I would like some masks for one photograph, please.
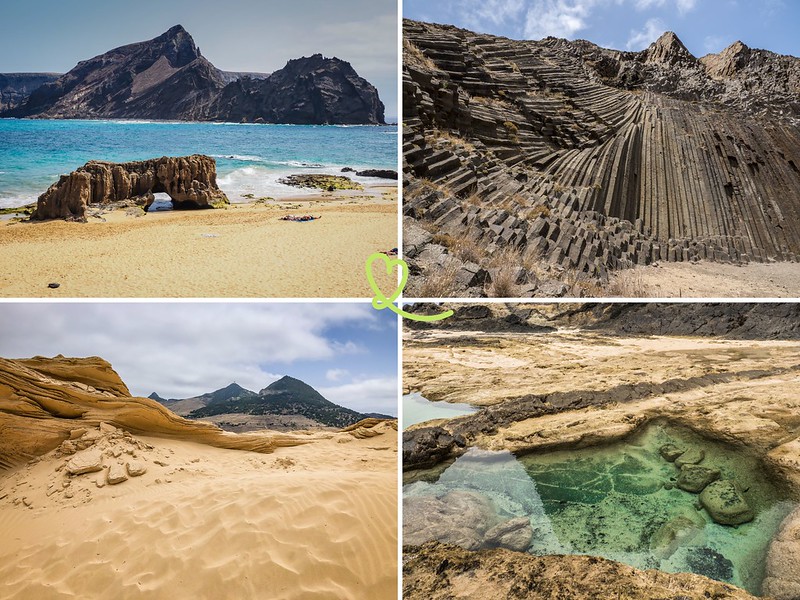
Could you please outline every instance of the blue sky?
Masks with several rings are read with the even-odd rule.
[[[291,2],[266,2],[260,0],[138,0],[132,3],[112,0],[40,0],[36,2],[3,2],[0,12],[0,72],[66,72],[79,62],[123,45],[156,37],[174,25],[181,24],[188,30],[206,58],[222,70],[271,72],[284,66],[289,59],[320,53],[349,61],[359,74],[377,87],[388,117],[397,116],[397,0],[295,0]]]
[[[105,303],[9,303],[0,305],[0,357],[25,358],[37,355],[99,356],[110,362],[134,395],[146,396],[154,391],[166,398],[190,397],[215,390],[234,382],[256,392],[286,374],[307,382],[332,402],[363,412],[397,413],[397,317],[388,310],[376,311],[367,303]]]
[[[782,54],[800,55],[800,2],[792,0],[474,0],[404,0],[404,16],[412,19],[451,24],[476,31],[520,39],[540,39],[548,35],[570,39],[587,39],[605,47],[635,51],[644,49],[666,30],[674,31],[692,53],[699,57],[712,52],[716,53],[738,40],[753,48],[763,48]]]

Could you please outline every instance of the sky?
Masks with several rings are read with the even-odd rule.
[[[257,392],[286,374],[310,384],[331,402],[359,411],[397,415],[397,317],[388,310],[377,311],[367,303],[84,303],[25,303],[0,304],[0,356],[4,358],[27,358],[38,355],[50,357],[60,354],[71,357],[98,356],[110,362],[134,396],[148,396],[154,391],[164,398],[186,398],[217,390],[233,382]]]
[[[760,48],[800,57],[800,36],[797,31],[800,20],[800,2],[792,0],[464,0],[404,0],[404,16],[412,19],[454,25],[475,31],[519,39],[540,39],[549,35],[570,39],[587,39],[603,47],[634,51],[642,50],[666,31],[674,31],[692,53],[698,57],[723,50],[735,41],[741,41],[752,48]]]
[[[4,2],[0,11],[0,72],[67,72],[77,63],[123,45],[154,38],[178,23],[188,30],[205,57],[221,70],[271,72],[283,67],[289,59],[320,53],[349,61],[358,73],[377,87],[386,108],[387,123],[397,117],[397,0],[295,0],[288,2],[266,2],[262,0],[138,0],[134,3],[103,0],[40,0],[33,2]]]

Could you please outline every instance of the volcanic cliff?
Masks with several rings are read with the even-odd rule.
[[[561,295],[564,288],[543,288],[535,275],[545,271],[555,278],[564,272],[605,279],[611,270],[661,261],[683,262],[704,260],[740,263],[795,260],[800,254],[800,59],[748,48],[739,41],[719,54],[696,59],[673,32],[667,32],[642,53],[603,49],[589,42],[548,38],[538,41],[515,41],[456,28],[405,20],[403,69],[405,258],[411,263],[410,294],[430,298],[422,284],[434,273],[447,274],[442,295],[503,295],[489,285],[502,277],[521,287],[521,295]]]
[[[374,87],[358,75],[348,63],[337,58],[325,58],[318,54],[289,61],[285,67],[269,75],[256,73],[230,73],[219,70],[201,54],[192,37],[181,25],[176,25],[163,34],[151,40],[123,46],[79,63],[68,73],[28,91],[29,95],[22,103],[20,87],[15,87],[15,94],[2,116],[48,118],[121,118],[314,124],[379,124],[384,122],[384,108]]]

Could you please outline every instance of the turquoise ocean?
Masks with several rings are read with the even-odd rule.
[[[69,173],[91,160],[127,161],[169,156],[205,154],[216,158],[218,184],[233,202],[244,201],[243,195],[280,197],[297,196],[313,192],[280,184],[277,180],[286,175],[318,173],[339,174],[344,166],[360,170],[368,168],[397,169],[397,126],[321,126],[107,120],[30,120],[0,119],[0,207],[18,206],[32,202],[63,174]],[[345,173],[356,181],[377,183],[385,180],[353,177],[354,173]]]

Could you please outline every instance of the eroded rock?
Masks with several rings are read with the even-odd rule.
[[[677,486],[682,489],[694,493],[699,493],[707,486],[718,479],[721,474],[719,470],[697,465],[684,465],[681,469],[677,482]]]
[[[103,455],[101,450],[96,448],[92,448],[76,453],[66,464],[66,470],[71,475],[79,475],[102,470],[103,465]]]
[[[113,202],[141,198],[145,211],[154,200],[154,193],[168,193],[176,209],[217,208],[227,205],[229,201],[216,182],[216,164],[213,158],[201,155],[179,157],[165,157],[143,161],[120,163],[92,161],[68,175],[64,175],[43,194],[38,199],[36,209],[30,218],[34,220],[59,219],[85,220],[89,206],[106,206]]]
[[[737,483],[731,480],[716,481],[708,485],[700,494],[700,502],[715,522],[725,525],[736,526],[751,521],[755,518],[755,513],[744,497]]]

